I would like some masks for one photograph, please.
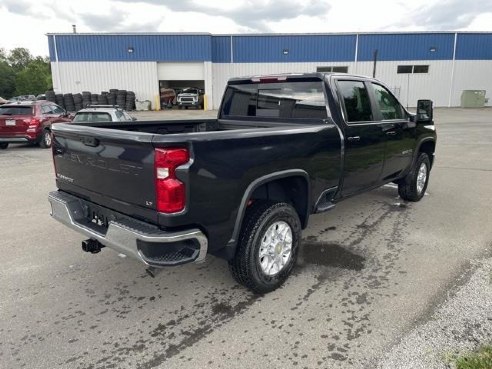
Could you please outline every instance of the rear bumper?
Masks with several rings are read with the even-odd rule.
[[[0,137],[0,143],[22,143],[31,142],[32,140],[26,137]]]
[[[191,262],[197,263],[204,261],[208,247],[207,237],[198,229],[175,232],[166,232],[153,225],[146,223],[116,212],[110,211],[112,220],[108,221],[108,228],[104,227],[88,220],[87,214],[90,203],[72,195],[58,191],[50,192],[48,199],[52,207],[51,216],[58,221],[90,238],[94,239],[106,246],[135,259],[139,260],[148,266],[157,267],[173,266]]]

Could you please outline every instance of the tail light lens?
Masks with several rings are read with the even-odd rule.
[[[156,202],[157,212],[174,213],[184,210],[186,203],[186,189],[185,184],[176,177],[176,168],[184,164],[188,163],[190,159],[188,150],[184,148],[169,148],[161,149],[157,148],[155,151],[155,158],[154,160],[155,172]]]

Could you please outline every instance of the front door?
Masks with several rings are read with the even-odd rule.
[[[342,196],[348,196],[364,190],[373,186],[379,183],[384,162],[385,138],[380,122],[376,120],[374,105],[369,97],[368,86],[365,82],[358,80],[338,80],[337,83],[340,93],[342,101],[345,122],[346,124],[344,128],[345,138],[344,177],[343,179]]]
[[[388,181],[398,177],[406,169],[411,165],[415,143],[415,130],[416,124],[410,121],[407,114],[398,101],[386,87],[376,83],[371,83],[372,90],[377,110],[377,120],[381,119],[381,124],[386,140],[384,165],[382,173],[382,181]]]

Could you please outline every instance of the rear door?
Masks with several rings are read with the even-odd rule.
[[[415,146],[415,130],[416,124],[410,120],[408,115],[399,102],[387,88],[380,84],[372,82],[370,84],[377,111],[377,119],[381,120],[381,127],[384,133],[386,142],[385,149],[385,156],[382,174],[382,180],[387,181],[396,178],[411,164],[413,156],[413,149]]]
[[[53,139],[53,152],[58,188],[80,196],[92,202],[124,213],[151,221],[156,221],[154,177],[154,149],[152,145],[153,134],[105,128],[97,128],[85,126],[78,124],[60,124],[52,125]]]
[[[342,196],[348,196],[362,191],[379,183],[384,161],[385,135],[375,113],[376,109],[370,97],[368,83],[362,80],[354,79],[338,79],[336,83],[342,104],[342,110],[345,122],[344,128],[345,140],[344,174],[342,192]]]

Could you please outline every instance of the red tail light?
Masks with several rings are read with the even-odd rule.
[[[154,165],[155,169],[155,179],[157,212],[172,213],[181,211],[185,208],[186,202],[186,189],[185,184],[176,178],[176,168],[190,161],[189,152],[186,148],[169,148],[161,149],[157,148],[155,151]]]
[[[39,126],[41,122],[40,121],[39,119],[35,118],[31,118],[29,122],[30,126]]]

